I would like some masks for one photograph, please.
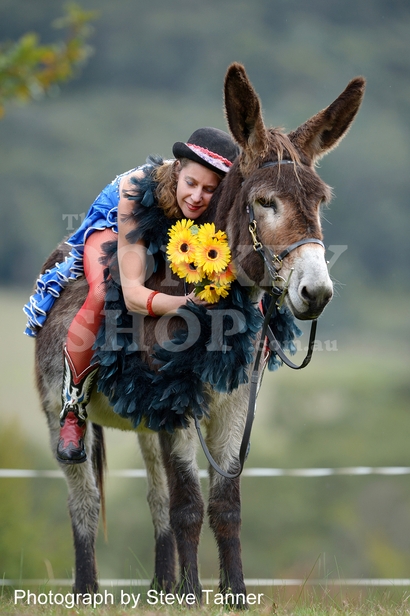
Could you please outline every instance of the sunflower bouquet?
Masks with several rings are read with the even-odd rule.
[[[170,267],[173,272],[188,283],[194,284],[195,295],[209,303],[217,303],[221,297],[226,297],[229,293],[231,283],[235,278],[234,266],[231,260],[231,254],[226,233],[222,231],[216,231],[214,223],[207,223],[200,225],[196,225],[193,220],[183,219],[177,221],[170,229],[168,233],[170,237],[166,252]]]

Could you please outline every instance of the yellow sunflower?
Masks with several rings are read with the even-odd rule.
[[[178,265],[173,267],[171,263],[171,270],[181,278],[185,279],[187,283],[191,284],[196,284],[200,282],[203,278],[204,274],[201,268],[195,266],[192,262],[188,263],[183,262]]]
[[[198,228],[198,240],[200,244],[206,244],[216,239],[220,241],[227,241],[227,236],[225,232],[221,231],[216,231],[214,223],[205,223]]]
[[[218,284],[214,284],[210,283],[215,287],[215,291],[218,296],[223,298],[228,296],[230,289],[230,284],[224,285]]]
[[[196,247],[195,256],[195,262],[197,266],[201,267],[207,276],[212,276],[216,273],[220,272],[226,268],[230,261],[231,255],[227,242],[214,239],[202,244],[201,243]]]
[[[227,267],[222,272],[216,273],[212,276],[212,281],[220,285],[230,285],[230,283],[236,279],[236,269],[233,262],[230,262]]]
[[[205,287],[200,291],[195,294],[201,299],[211,304],[218,302],[221,296],[217,293],[215,285],[211,284],[205,285]]]
[[[197,231],[198,227],[194,225],[194,220],[183,219],[177,221],[171,228],[168,233],[170,237],[167,247],[167,257],[169,260],[171,265],[171,269],[176,273],[172,266],[172,265],[176,266],[182,263],[188,263],[193,261],[198,243],[197,235],[192,233],[192,231]]]

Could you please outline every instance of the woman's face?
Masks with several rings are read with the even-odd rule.
[[[191,161],[183,166],[180,165],[179,170],[176,193],[177,202],[185,218],[194,219],[198,218],[207,208],[214,192],[220,183],[221,179],[218,175],[209,169],[195,162]]]

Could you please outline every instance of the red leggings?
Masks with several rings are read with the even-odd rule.
[[[84,245],[84,271],[89,287],[87,298],[72,322],[68,331],[66,347],[72,365],[76,373],[76,381],[86,374],[94,351],[92,347],[99,329],[102,317],[101,313],[104,307],[105,290],[103,273],[105,268],[98,260],[104,255],[101,247],[104,242],[116,239],[117,235],[110,227],[101,231],[96,231],[91,234]]]

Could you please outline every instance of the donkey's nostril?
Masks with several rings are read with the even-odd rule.
[[[333,294],[332,289],[327,287],[315,288],[316,287],[310,288],[305,285],[300,288],[300,296],[304,302],[311,306],[317,305],[318,306],[325,306],[331,299]]]
[[[312,300],[313,299],[308,290],[306,286],[303,286],[300,292],[302,299],[308,303],[310,303]]]

